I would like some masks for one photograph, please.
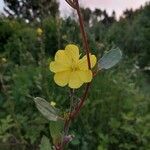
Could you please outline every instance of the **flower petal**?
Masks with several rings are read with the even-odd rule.
[[[76,63],[78,61],[80,56],[79,53],[79,49],[76,45],[70,44],[65,47],[65,52],[66,54],[70,59],[75,61]]]
[[[75,72],[71,72],[70,76],[69,85],[70,88],[75,89],[79,88],[83,83],[83,82],[80,78],[78,72],[79,71],[73,71]]]
[[[81,60],[80,58],[78,65],[81,70],[88,70],[88,65],[87,56],[85,55]],[[92,69],[95,65],[97,61],[97,59],[95,55],[91,55],[90,53],[90,57],[91,67]]]
[[[49,66],[50,70],[55,73],[65,71],[70,70],[70,68],[68,66],[58,62],[54,61],[52,61]]]
[[[55,55],[55,61],[63,64],[63,65],[70,66],[71,66],[71,62],[69,58],[66,54],[64,50],[58,50]]]
[[[78,76],[79,74],[80,80],[81,80],[86,83],[89,82],[91,82],[93,75],[92,76],[92,71],[91,70],[87,70],[85,71],[78,71]]]
[[[71,72],[69,71],[65,71],[63,72],[59,72],[54,75],[54,80],[56,84],[63,87],[64,86],[68,84],[70,77]]]

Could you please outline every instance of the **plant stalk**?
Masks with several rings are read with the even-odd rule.
[[[73,7],[70,5],[71,7],[77,11],[78,16],[79,20],[79,24],[82,37],[82,38],[84,49],[86,53],[87,59],[88,67],[91,71],[90,53],[90,51],[88,43],[87,36],[86,34],[84,25],[83,20],[82,18],[80,9],[78,0],[74,0],[75,7]],[[67,131],[69,127],[72,120],[75,119],[75,118],[79,113],[86,99],[87,98],[91,83],[87,83],[86,88],[85,86],[85,90],[81,99],[80,100],[80,101],[77,106],[74,110],[70,112],[69,117],[65,120],[64,127],[64,133],[66,133],[66,129]],[[54,146],[58,148],[55,150],[63,150],[65,145],[64,141],[64,137],[63,136],[63,140],[59,147],[58,146]],[[68,0],[66,0],[66,1],[69,5]]]

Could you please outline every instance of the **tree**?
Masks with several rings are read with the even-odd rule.
[[[107,12],[106,11],[105,9],[103,12],[104,19],[102,21],[103,24],[106,25],[111,25],[115,20],[115,11],[112,12],[112,16],[109,16]]]
[[[34,19],[43,20],[41,19],[48,17],[46,16],[51,16],[56,17],[56,16],[59,12],[59,4],[57,0],[4,0],[6,7],[4,9],[7,14],[12,17],[23,18],[28,20],[31,21],[36,20]]]
[[[132,19],[134,14],[133,9],[132,11],[132,7],[131,9],[126,9],[123,13],[124,17],[128,19]]]
[[[83,19],[85,23],[85,24],[89,26],[90,21],[92,12],[90,8],[81,8],[82,16],[83,14]]]
[[[101,17],[102,15],[102,11],[103,10],[99,9],[96,8],[93,13],[98,17]]]

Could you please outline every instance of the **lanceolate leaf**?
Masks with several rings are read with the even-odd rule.
[[[114,49],[113,49],[108,52],[105,54],[104,55],[99,61],[98,64],[99,70],[104,69],[108,69],[114,66],[119,62],[122,57],[122,53],[120,49],[118,48]]]
[[[37,97],[35,98],[34,99],[37,109],[41,112],[44,117],[51,121],[57,121],[59,117],[58,114],[58,110],[51,106],[50,103],[49,103],[45,100],[43,98]]]

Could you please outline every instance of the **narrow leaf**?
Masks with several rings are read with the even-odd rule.
[[[39,97],[35,97],[37,98],[34,98],[35,103],[37,108],[42,114],[44,117],[51,121],[57,121],[58,119],[59,118],[57,109],[56,109],[50,105],[47,101],[42,98]]]
[[[48,138],[45,136],[43,136],[41,142],[40,147],[39,145],[40,149],[41,150],[52,150],[52,147],[50,143]]]
[[[100,70],[103,69],[108,69],[114,66],[120,61],[122,57],[122,53],[120,49],[118,48],[114,49],[113,49],[108,52],[105,54],[104,55],[99,61],[98,64],[98,66]]]

